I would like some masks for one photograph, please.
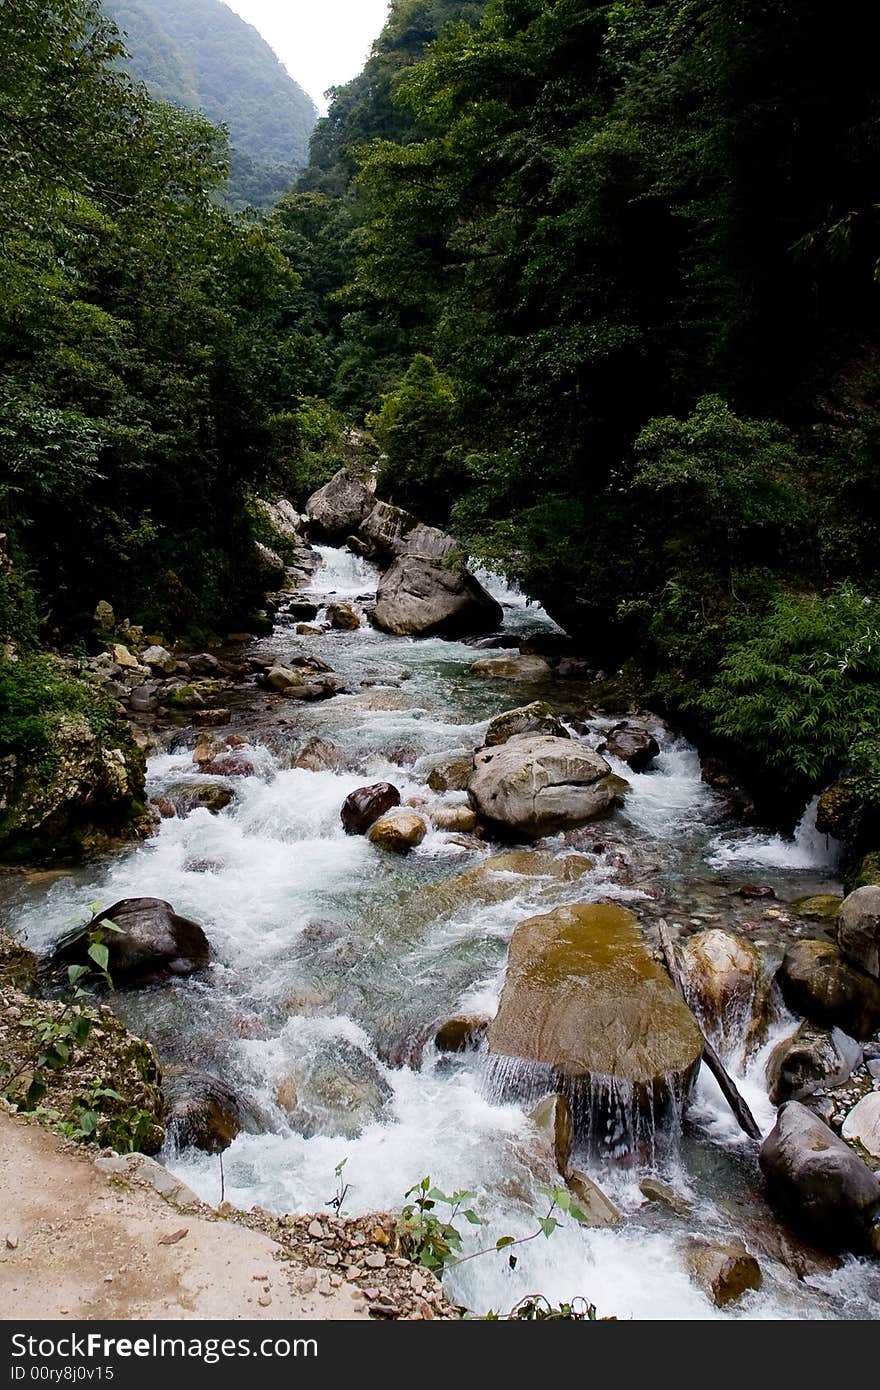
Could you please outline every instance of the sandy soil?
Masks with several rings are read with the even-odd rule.
[[[363,1293],[345,1284],[325,1296],[316,1289],[314,1273],[282,1259],[282,1247],[263,1233],[211,1215],[209,1209],[181,1210],[142,1182],[97,1169],[89,1155],[34,1124],[0,1111],[0,1319],[18,1319],[344,1319],[369,1317]],[[183,1230],[187,1234],[170,1245],[161,1240]]]

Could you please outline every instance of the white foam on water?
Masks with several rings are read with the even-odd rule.
[[[710,866],[722,869],[731,865],[752,864],[770,868],[801,870],[825,869],[834,872],[839,866],[843,848],[839,841],[816,830],[816,819],[819,799],[817,796],[808,804],[793,837],[755,833],[724,833],[714,839],[707,860]]]
[[[381,573],[375,565],[345,548],[317,545],[315,549],[321,558],[321,564],[309,582],[308,592],[316,596],[323,595],[354,596],[375,591]]]

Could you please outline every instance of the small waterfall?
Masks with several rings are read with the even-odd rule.
[[[321,564],[310,583],[309,592],[314,595],[354,596],[374,592],[377,586],[380,572],[375,565],[345,548],[325,546],[315,546],[316,551],[321,556]]]
[[[819,800],[818,795],[806,807],[792,837],[777,835],[770,836],[753,833],[719,836],[714,842],[708,861],[712,867],[721,868],[734,864],[754,864],[769,868],[801,870],[836,870],[841,860],[842,846],[839,841],[818,831],[816,823]]]
[[[654,1168],[660,1158],[668,1159],[677,1153],[684,1108],[693,1087],[693,1078],[683,1085],[677,1077],[666,1077],[658,1084],[643,1084],[612,1076],[571,1077],[546,1064],[490,1053],[486,1063],[486,1083],[489,1096],[499,1102],[511,1102],[530,1108],[547,1095],[556,1092],[564,1096],[570,1108],[577,1148],[591,1158],[637,1162]]]

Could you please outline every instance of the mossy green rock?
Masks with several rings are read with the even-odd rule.
[[[529,733],[551,735],[564,738],[570,737],[551,704],[540,701],[535,701],[527,705],[504,712],[494,717],[490,722],[484,738],[484,746],[490,747],[504,744],[513,736]]]
[[[563,1078],[588,1082],[594,1077],[611,1078],[646,1093],[686,1092],[697,1072],[704,1045],[695,1017],[647,949],[633,913],[614,903],[573,904],[527,920],[517,927],[511,941],[507,972],[498,1013],[487,1034],[491,1052],[549,1066]]]
[[[89,703],[74,713],[55,711],[43,717],[45,747],[38,752],[25,748],[0,755],[0,860],[22,859],[37,862],[60,862],[80,858],[91,847],[100,845],[105,837],[116,838],[134,830],[145,800],[145,757],[135,743],[129,726],[102,694],[89,692]]]
[[[863,857],[853,872],[846,880],[846,885],[847,892],[852,892],[862,887],[876,885],[880,886],[880,851],[872,851]]]
[[[837,895],[823,894],[804,897],[796,900],[791,905],[792,911],[803,920],[815,922],[833,923],[837,917],[843,901],[842,897]]]

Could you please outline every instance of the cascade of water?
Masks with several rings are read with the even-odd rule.
[[[818,831],[816,825],[819,798],[815,797],[806,807],[793,836],[765,835],[756,832],[736,833],[725,832],[717,837],[711,849],[708,863],[717,868],[739,863],[760,865],[765,867],[797,870],[818,869],[835,870],[841,861],[842,847],[839,841]]]

